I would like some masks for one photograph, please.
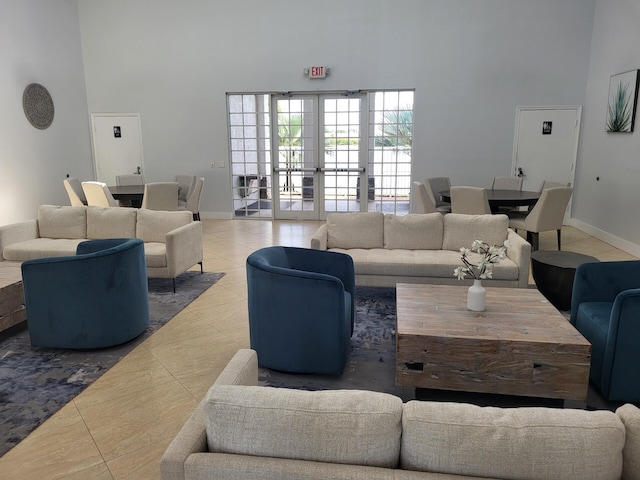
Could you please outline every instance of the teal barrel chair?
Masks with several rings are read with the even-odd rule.
[[[353,262],[350,256],[340,253],[292,247],[274,246],[255,251],[247,258],[246,265],[248,288],[248,306],[251,348],[256,350],[261,366],[283,372],[335,375],[341,375],[347,359],[351,336],[353,332],[355,279]]]
[[[579,266],[576,271],[572,295],[570,321],[592,345],[590,380],[608,401],[640,402],[640,320],[640,261],[617,261],[613,262],[585,263]]]
[[[32,346],[77,349],[93,349],[114,346],[128,341],[143,333],[149,324],[148,287],[143,242],[139,239],[94,239],[78,244],[75,256],[51,257],[28,260],[22,264],[23,285],[28,328]]]

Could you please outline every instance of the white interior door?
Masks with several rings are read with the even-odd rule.
[[[521,172],[524,177],[523,184],[523,190],[538,191],[544,180],[573,184],[574,180],[580,124],[581,106],[569,106],[567,107],[517,107],[513,157],[513,172],[517,175]]]
[[[140,122],[140,114],[109,114],[97,113],[91,115],[96,179],[111,185],[116,185],[116,176],[122,174],[143,173],[143,155]]]

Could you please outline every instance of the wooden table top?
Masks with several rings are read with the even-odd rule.
[[[486,308],[485,312],[474,312],[466,309],[467,286],[399,284],[396,286],[397,304],[397,326],[398,334],[459,338],[492,339],[514,341],[551,343],[583,347],[591,345],[550,302],[536,289],[505,288],[493,287],[486,288],[487,293]]]

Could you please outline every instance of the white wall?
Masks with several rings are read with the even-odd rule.
[[[448,174],[456,184],[489,185],[493,176],[510,174],[516,105],[584,105],[595,0],[282,0],[184,1],[132,0],[78,0],[89,112],[140,112],[147,178],[152,181],[169,179],[178,172],[205,176],[202,212],[231,214],[225,92],[415,88],[414,179]],[[329,65],[332,74],[323,82],[305,79],[301,70],[311,65]],[[211,163],[223,158],[227,168],[210,168]]]
[[[56,204],[70,204],[61,180],[68,174],[82,178],[93,178],[93,173],[84,76],[80,44],[79,25],[76,0],[0,0],[0,172],[0,225],[34,218],[38,205],[45,203]],[[38,130],[29,123],[23,111],[22,98],[25,87],[31,83],[39,83],[45,86],[51,95],[54,103],[54,121],[47,130]]]
[[[597,0],[592,45],[579,155],[573,213],[578,226],[640,257],[640,110],[636,115],[635,131],[631,133],[605,133],[609,80],[611,75],[640,68],[640,57],[637,50],[640,39],[640,2],[624,0]]]

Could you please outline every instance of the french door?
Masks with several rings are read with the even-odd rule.
[[[231,175],[234,217],[323,220],[328,212],[373,211],[402,214],[409,212],[413,118],[413,91],[297,93],[293,94],[259,93],[228,94],[229,136]]]
[[[274,218],[314,220],[324,218],[328,212],[367,211],[366,192],[362,202],[359,186],[365,177],[367,162],[366,139],[362,139],[362,114],[363,95],[295,95],[284,97],[276,96],[272,98],[272,124],[276,126],[274,130],[277,134],[272,146],[273,170],[273,180],[277,185],[273,190]]]

